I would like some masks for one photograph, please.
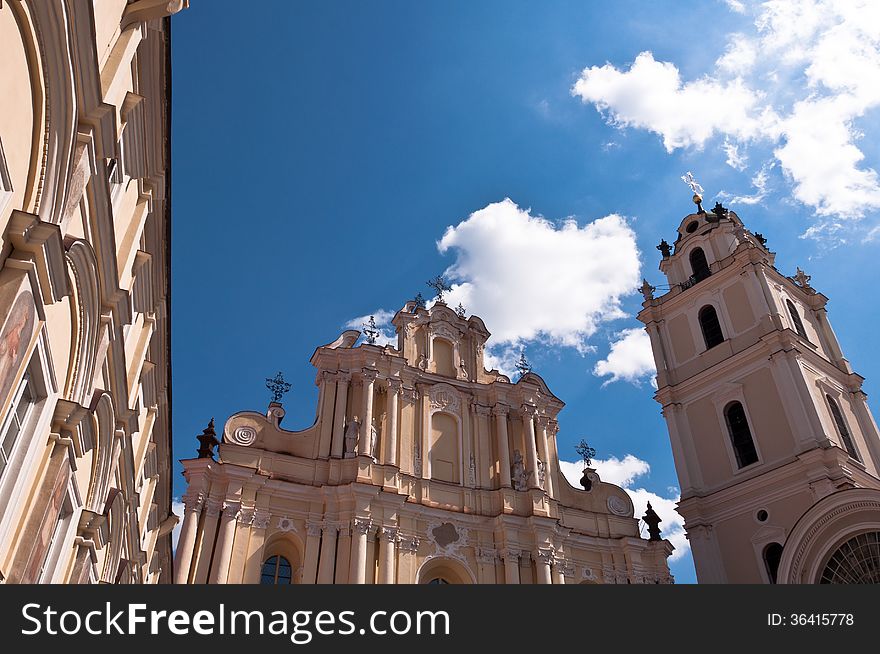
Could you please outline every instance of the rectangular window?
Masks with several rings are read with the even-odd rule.
[[[15,396],[8,416],[0,432],[0,480],[2,480],[7,471],[8,464],[12,458],[15,446],[31,414],[36,401],[36,395],[29,375],[25,376]]]

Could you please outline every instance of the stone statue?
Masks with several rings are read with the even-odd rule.
[[[344,437],[344,458],[350,458],[356,456],[356,449],[360,428],[360,424],[357,416],[353,416],[351,422],[347,425]]]
[[[643,279],[643,285],[638,289],[642,294],[645,301],[649,301],[654,299],[653,293],[656,289],[656,287],[650,285],[646,279]]]
[[[531,475],[531,471],[526,471],[523,461],[523,457],[519,450],[514,450],[514,460],[511,467],[512,471],[512,480],[515,490],[523,491],[528,489],[528,481]]]
[[[539,459],[537,462],[537,475],[539,487],[544,490],[545,484],[546,466],[545,462]]]
[[[376,421],[374,418],[370,427],[370,435],[369,452],[374,461],[376,460],[376,454],[378,439],[378,435],[376,425]]]
[[[669,257],[671,252],[671,247],[665,239],[661,239],[661,241],[657,248],[661,253],[662,257],[665,258]]]

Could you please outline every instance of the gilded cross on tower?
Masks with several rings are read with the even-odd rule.
[[[292,385],[283,379],[283,374],[279,371],[274,378],[266,378],[266,388],[271,392],[271,401],[276,403],[280,402],[284,394],[288,393]]]
[[[696,180],[692,172],[688,171],[681,179],[690,187],[693,193],[693,202],[698,206],[698,213],[705,213],[701,205],[702,200],[703,188]]]

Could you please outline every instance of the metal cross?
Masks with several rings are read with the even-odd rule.
[[[521,351],[519,360],[515,363],[515,367],[519,372],[521,377],[530,372],[531,372],[532,368],[531,364],[527,360],[523,351]]]
[[[466,317],[466,310],[460,302],[457,308],[456,307],[456,312],[459,317],[464,318]]]
[[[368,323],[363,324],[363,332],[368,343],[372,345],[375,344],[380,332],[377,328],[374,316],[372,314],[369,319]]]
[[[446,281],[442,276],[439,275],[433,279],[425,283],[437,293],[438,301],[443,301],[443,294],[448,291],[452,290]]]
[[[680,178],[691,188],[692,192],[696,195],[702,196],[704,191],[703,187],[699,184],[692,173],[689,171],[683,176]]]
[[[585,467],[590,467],[592,460],[596,453],[595,449],[589,445],[583,438],[575,448],[577,454],[581,456]]]
[[[283,374],[279,371],[274,378],[266,378],[266,387],[271,393],[271,402],[280,402],[284,394],[288,393],[292,385],[283,379]]]

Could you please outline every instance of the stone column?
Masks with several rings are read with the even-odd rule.
[[[336,374],[325,370],[322,374],[321,393],[321,425],[318,454],[319,458],[328,458],[330,454],[333,430],[333,414],[334,400],[336,388]]]
[[[236,522],[240,511],[240,502],[226,502],[224,504],[215,551],[215,558],[212,568],[209,582],[216,584],[226,584],[234,539]]]
[[[378,580],[378,584],[392,584],[396,583],[395,567],[396,551],[396,544],[399,530],[395,527],[381,527],[379,534],[379,557]]]
[[[356,584],[365,584],[366,565],[367,536],[372,526],[372,521],[367,518],[355,518],[352,523],[351,553],[349,583]]]
[[[489,416],[492,408],[473,403],[473,413],[475,417],[475,434],[474,438],[477,454],[477,486],[481,488],[491,488],[495,467],[494,458],[491,453],[492,449],[490,423]]]
[[[335,458],[342,458],[344,451],[344,437],[346,406],[347,401],[349,384],[351,377],[350,373],[338,373],[336,384],[336,399],[333,422],[333,429],[331,451],[331,456]]]
[[[519,562],[521,553],[520,550],[514,549],[507,549],[503,552],[502,557],[504,562],[505,578],[505,584],[520,584]]]
[[[212,557],[214,543],[217,532],[218,519],[223,506],[221,500],[209,497],[205,503],[204,509],[205,517],[203,521],[202,535],[199,548],[195,571],[192,583],[203,584],[208,582],[209,568]]]
[[[323,527],[323,536],[321,541],[320,560],[317,576],[317,584],[332,584],[334,581],[334,576],[336,557],[336,547],[338,526],[331,524],[325,524]]]
[[[536,575],[538,584],[552,584],[551,567],[554,557],[554,553],[552,549],[547,549],[539,548],[536,553]]]
[[[370,456],[370,449],[372,442],[372,423],[373,411],[374,387],[378,372],[373,370],[363,369],[363,406],[362,415],[363,417],[357,444],[357,455]]]
[[[539,488],[537,470],[538,472],[536,441],[535,416],[537,409],[531,405],[523,405],[522,410],[524,422],[524,439],[526,440],[527,462],[528,469],[533,473],[529,477],[529,488]]]
[[[543,488],[550,497],[555,497],[553,480],[551,472],[551,466],[552,454],[549,445],[548,429],[549,423],[549,418],[541,415],[538,419],[538,423],[540,434],[539,442],[540,448],[540,458],[544,464],[544,481]]]
[[[314,523],[307,523],[307,537],[305,545],[305,550],[302,579],[302,584],[315,584],[317,580],[317,571],[319,555],[319,551],[321,547],[321,525]]]
[[[398,448],[398,400],[402,385],[401,381],[392,379],[388,381],[388,400],[387,405],[388,419],[386,423],[387,430],[387,434],[385,446],[385,463],[394,466],[399,466],[397,454]]]
[[[552,580],[553,584],[558,585],[564,585],[565,581],[565,576],[562,569],[560,561],[556,561],[552,567]]]
[[[509,407],[499,404],[494,406],[492,411],[496,421],[496,440],[499,458],[501,486],[503,488],[507,488],[511,487],[511,469],[507,422]]]
[[[184,496],[184,516],[175,556],[174,584],[188,584],[190,570],[198,527],[198,523],[204,501],[204,496],[198,493],[192,495],[188,494]]]

